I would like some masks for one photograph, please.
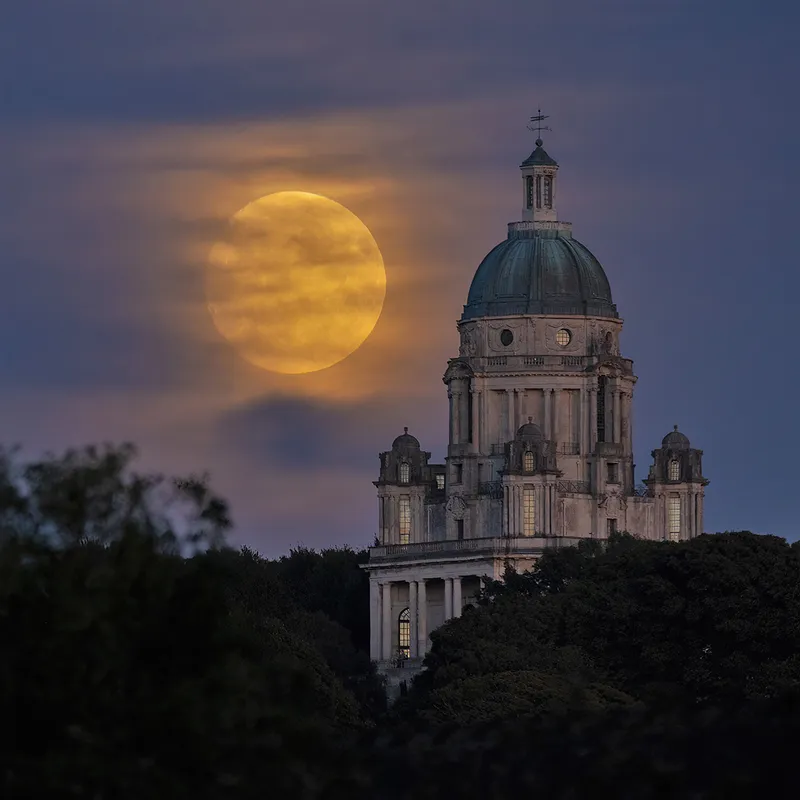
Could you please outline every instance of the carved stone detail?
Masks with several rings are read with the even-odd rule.
[[[461,343],[459,353],[459,355],[467,357],[476,355],[477,350],[477,330],[472,326],[468,327],[466,326],[461,328]]]
[[[453,495],[448,500],[446,506],[446,510],[450,517],[456,520],[464,519],[467,510],[467,506],[463,498],[457,495]]]

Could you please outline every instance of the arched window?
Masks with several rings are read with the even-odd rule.
[[[673,459],[669,462],[668,471],[668,479],[672,481],[676,481],[680,480],[680,465],[678,460]]]
[[[410,658],[410,612],[409,608],[405,608],[400,614],[398,620],[398,653],[400,658]]]
[[[535,460],[534,453],[529,450],[525,450],[523,457],[523,470],[529,473],[534,472],[535,466]]]
[[[536,208],[542,208],[542,179],[541,175],[537,175],[535,184],[536,190]]]
[[[399,482],[405,484],[409,483],[410,479],[410,465],[406,462],[401,462],[399,469]]]
[[[533,176],[529,175],[525,178],[526,194],[526,207],[530,210],[533,206]]]
[[[544,179],[544,204],[545,208],[552,208],[552,177],[546,176]]]

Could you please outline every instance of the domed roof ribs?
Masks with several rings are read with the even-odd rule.
[[[586,299],[588,295],[587,279],[581,261],[576,255],[576,250],[574,242],[570,239],[564,238],[560,242],[570,254],[572,258],[573,263],[580,289],[581,304],[584,315],[588,312]]]

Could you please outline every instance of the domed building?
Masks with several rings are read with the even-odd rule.
[[[622,324],[605,270],[588,248],[572,236],[572,223],[560,221],[556,211],[558,165],[537,138],[534,152],[521,164],[522,220],[508,224],[507,238],[491,250],[476,269],[459,323],[460,355],[449,361],[444,377],[449,405],[449,442],[445,464],[434,464],[407,428],[380,457],[378,541],[370,551],[371,655],[389,674],[402,663],[405,674],[419,665],[429,645],[429,633],[475,600],[483,580],[501,578],[507,561],[524,571],[547,549],[573,545],[586,538],[603,539],[620,530],[649,539],[678,541],[702,534],[705,479],[702,473],[702,454],[677,427],[665,436],[643,484],[636,485],[633,460],[632,401],[636,379],[632,362],[620,353]]]

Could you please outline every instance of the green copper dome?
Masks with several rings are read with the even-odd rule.
[[[619,317],[613,302],[609,282],[600,263],[584,245],[572,238],[568,225],[555,223],[555,229],[536,229],[523,223],[511,223],[508,239],[493,248],[478,267],[472,282],[461,321],[482,317],[532,314]]]

